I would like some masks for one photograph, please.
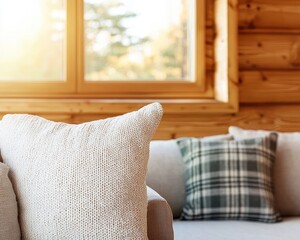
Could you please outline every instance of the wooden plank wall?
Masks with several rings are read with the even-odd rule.
[[[205,116],[201,115],[197,116],[165,116],[158,132],[157,138],[164,138],[188,136],[200,136],[218,134],[227,132],[228,126],[233,125],[251,129],[264,129],[282,131],[300,131],[300,12],[300,0],[239,0],[239,78],[240,100],[240,111],[238,114]]]
[[[299,103],[300,99],[300,5],[300,1],[294,0],[240,0],[239,11],[239,55],[240,77],[240,99],[241,103],[259,103],[263,102],[280,103]]]
[[[165,115],[155,137],[157,139],[166,139],[187,136],[201,136],[227,133],[228,126],[233,125],[251,129],[263,129],[283,131],[300,131],[300,7],[300,0],[239,0],[239,78],[240,100],[240,110],[238,114],[190,115],[171,114]],[[75,123],[104,118],[110,116],[101,114],[74,114],[70,113],[62,114],[50,113],[42,116],[52,120]],[[212,36],[212,10],[212,5],[208,4],[207,34]],[[207,52],[207,58],[212,59],[213,52],[210,47]],[[213,69],[213,62],[208,60],[209,70]],[[212,38],[208,38],[207,45],[211,46]]]

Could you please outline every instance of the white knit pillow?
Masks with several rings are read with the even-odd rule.
[[[146,174],[150,140],[160,121],[162,114],[161,104],[154,103],[139,110],[122,116],[75,125],[52,122],[36,116],[26,115],[6,115],[0,126],[0,144],[3,160],[11,169],[13,183],[19,203],[19,211],[22,234],[23,239],[126,239],[147,239],[147,201],[145,179]]]
[[[9,168],[4,164],[0,162],[0,239],[16,240],[20,239],[20,229],[18,221],[18,209],[17,205],[16,198],[12,185],[8,177]]]

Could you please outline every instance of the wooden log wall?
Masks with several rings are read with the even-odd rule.
[[[240,111],[235,114],[213,114],[183,115],[169,114],[164,115],[162,122],[155,136],[156,139],[167,139],[186,136],[202,136],[226,133],[229,125],[233,125],[251,129],[262,129],[282,131],[300,131],[300,0],[239,0],[239,80],[240,102]],[[112,116],[100,114],[75,114],[67,112],[64,114],[52,112],[41,116],[52,120],[75,123],[104,118]],[[206,25],[208,38],[206,43],[207,47],[207,71],[212,71],[214,67],[212,59],[213,51],[211,46],[213,41],[213,21],[212,0],[208,0],[207,9],[207,20]]]
[[[219,115],[205,116],[201,115],[197,116],[165,116],[156,137],[159,138],[170,138],[186,136],[201,136],[218,134],[227,132],[228,126],[233,125],[251,129],[262,129],[282,131],[300,131],[300,0],[239,0],[239,75],[240,109],[239,113],[230,115]],[[211,21],[207,21],[207,28],[211,27]],[[208,19],[212,13],[208,10]]]

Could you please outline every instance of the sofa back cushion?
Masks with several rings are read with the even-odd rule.
[[[300,216],[300,190],[299,186],[300,180],[300,133],[278,133],[277,158],[274,167],[273,175],[274,183],[274,187],[275,201],[279,212],[284,216]],[[253,130],[246,130],[236,127],[230,127],[229,132],[233,135],[235,139],[243,139],[267,135],[271,132],[260,130],[259,131]]]
[[[181,154],[175,140],[167,140],[165,141],[152,141],[150,145],[150,155],[148,165],[148,169],[146,181],[148,186],[152,188],[156,191],[167,200],[172,210],[174,219],[180,217],[183,208],[185,196],[185,186],[184,171],[184,167]]]
[[[152,136],[161,119],[162,111],[160,104],[156,103],[147,106],[137,111],[117,117],[85,123],[77,125],[53,122],[36,116],[26,115],[7,115],[3,118],[0,128],[0,146],[3,160],[11,169],[12,180],[19,204],[20,223],[24,239],[147,239],[147,200],[145,180],[149,153],[149,144]]]
[[[14,191],[11,183],[8,176],[9,168],[4,164],[0,162],[0,239],[19,240],[20,238],[20,229],[18,221],[18,208]]]
[[[172,210],[174,218],[180,218],[183,209],[185,198],[185,184],[184,165],[180,150],[175,140],[157,140],[150,143],[150,155],[148,165],[148,169],[146,181],[147,181],[147,185],[151,187],[167,200]],[[227,134],[223,135],[219,135],[206,137],[202,138],[203,141],[225,140],[229,140],[233,137]]]

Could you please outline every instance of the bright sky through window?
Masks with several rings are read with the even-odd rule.
[[[66,19],[65,0],[9,0],[0,2],[0,81],[14,80],[19,81],[46,81],[65,80],[65,41]]]
[[[7,58],[8,62],[11,59],[17,58],[19,53],[22,46],[19,43],[20,39],[33,39],[41,27],[41,12],[39,11],[40,3],[35,3],[36,1],[31,0],[29,1],[19,1],[17,7],[15,1],[0,1],[0,30],[1,28],[0,36],[1,54],[2,58]]]

